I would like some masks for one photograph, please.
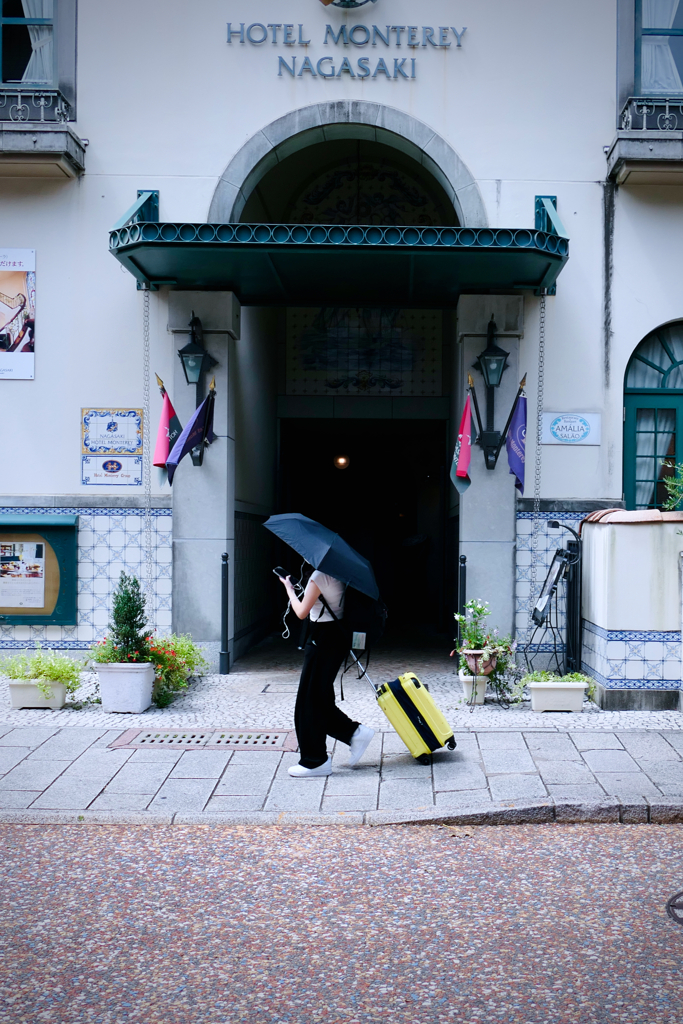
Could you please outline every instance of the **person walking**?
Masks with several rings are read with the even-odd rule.
[[[289,767],[289,775],[296,778],[312,778],[331,775],[332,763],[327,751],[327,735],[350,746],[349,766],[356,765],[367,748],[374,734],[374,729],[353,721],[335,705],[334,681],[348,650],[348,642],[343,629],[330,612],[339,620],[343,619],[345,588],[344,583],[315,569],[311,574],[302,597],[298,598],[290,577],[279,577],[287,592],[292,609],[300,620],[310,617],[311,624],[304,650],[304,661],[295,706],[295,727],[301,756],[299,764]]]

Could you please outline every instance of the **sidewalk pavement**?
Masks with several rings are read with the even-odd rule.
[[[683,822],[683,730],[629,730],[475,729],[457,732],[457,750],[436,752],[429,767],[418,764],[391,730],[377,733],[357,768],[345,768],[349,748],[335,744],[331,777],[298,781],[288,776],[287,767],[299,759],[291,749],[291,733],[275,734],[272,748],[242,749],[221,746],[214,733],[187,730],[184,738],[177,733],[157,744],[140,746],[139,730],[46,726],[14,727],[8,723],[0,727],[0,822],[34,823],[293,824],[379,824],[446,821],[464,823],[593,822],[660,823]]]

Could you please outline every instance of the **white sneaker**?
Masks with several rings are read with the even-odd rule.
[[[307,768],[299,764],[294,765],[289,767],[288,774],[295,778],[315,778],[328,776],[332,774],[332,762],[329,756],[327,760],[323,765],[313,768]]]
[[[375,733],[373,729],[362,724],[358,726],[351,739],[350,748],[350,755],[348,763],[349,766],[354,766],[360,761]]]

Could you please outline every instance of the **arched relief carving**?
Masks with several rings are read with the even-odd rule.
[[[268,125],[249,139],[233,158],[220,178],[211,203],[208,218],[210,223],[237,223],[251,194],[265,174],[290,155],[312,145],[339,139],[358,139],[380,142],[410,157],[425,168],[441,185],[453,205],[459,224],[470,227],[487,227],[488,220],[480,190],[469,170],[452,147],[427,124],[398,109],[371,102],[342,100],[316,104],[292,111]]]

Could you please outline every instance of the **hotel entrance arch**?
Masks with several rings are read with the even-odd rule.
[[[340,100],[335,102],[319,103],[292,111],[263,128],[248,140],[232,159],[221,176],[211,203],[208,219],[210,223],[233,223],[246,220],[243,213],[254,192],[267,174],[294,154],[322,144],[344,140],[375,142],[409,158],[440,185],[452,205],[457,223],[469,227],[487,227],[488,219],[479,187],[466,165],[447,141],[426,124],[404,111],[379,104],[363,101]]]
[[[451,384],[450,361],[454,322],[436,300],[432,308],[413,308],[407,291],[397,292],[390,306],[369,294],[333,302],[324,286],[325,262],[322,258],[319,300],[313,293],[308,304],[285,301],[271,322],[275,339],[270,358],[280,366],[277,403],[278,465],[277,512],[299,511],[335,529],[372,562],[394,626],[447,627],[449,583],[446,554],[448,518],[448,430]],[[461,213],[454,202],[454,191],[414,147],[397,148],[387,132],[371,132],[347,122],[329,138],[307,132],[251,174],[252,187],[238,216],[241,224],[325,225],[434,228],[459,227]],[[265,532],[245,531],[239,519],[235,555],[238,580],[244,578],[242,567],[258,565],[257,548],[271,543]],[[240,494],[243,463],[256,473],[253,445],[236,440],[237,498]],[[283,550],[278,559],[295,573],[300,566],[291,553]],[[371,258],[366,266],[370,278],[376,272]]]

